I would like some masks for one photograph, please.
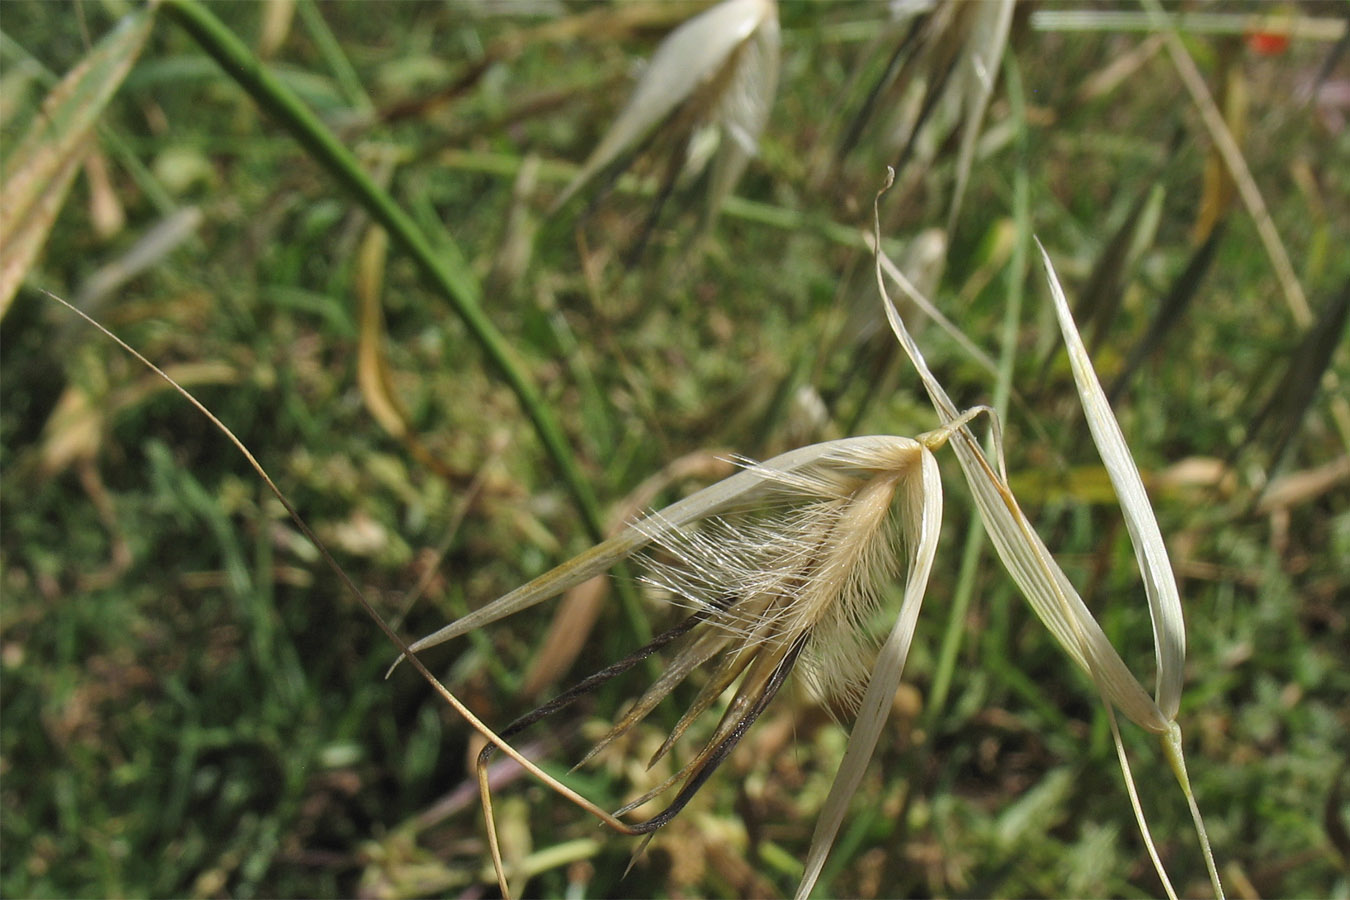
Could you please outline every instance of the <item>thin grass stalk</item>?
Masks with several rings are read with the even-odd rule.
[[[1331,15],[1316,17],[1308,15],[1290,15],[1287,9],[1271,6],[1272,13],[1215,13],[1181,10],[1174,15],[1172,20],[1177,28],[1191,34],[1242,36],[1257,32],[1285,36],[1291,39],[1334,43],[1345,35],[1347,24],[1344,18]],[[1129,33],[1157,33],[1165,28],[1148,12],[1140,13],[1127,10],[1112,10],[1086,5],[1081,9],[1038,9],[1030,15],[1030,26],[1035,31],[1070,33],[1074,32]],[[1326,7],[1330,12],[1334,8],[1327,3]]]
[[[1241,151],[1211,95],[1194,61],[1186,50],[1174,25],[1157,0],[1140,0],[1155,27],[1163,34],[1166,48],[1181,79],[1196,106],[1215,145],[1223,159],[1253,220],[1262,243],[1270,259],[1286,301],[1297,324],[1305,328],[1312,322],[1312,312],[1282,241],[1274,226],[1272,218]]]
[[[315,0],[298,0],[297,9],[300,19],[314,41],[322,57],[327,63],[347,100],[354,107],[364,113],[370,113],[375,109],[375,105],[337,37],[323,17]]]
[[[413,652],[409,644],[388,624],[330,552],[245,444],[194,395],[146,357],[85,313],[51,292],[43,291],[47,296],[80,317],[161,378],[197,410],[239,451],[273,496],[280,502],[292,521],[304,536],[318,551],[325,564],[351,594],[386,637],[427,683],[481,736],[559,795],[619,833],[633,835],[633,829],[552,776],[490,728],[435,676]]]
[[[1005,55],[1003,62],[1005,87],[1016,132],[1015,142],[1019,159],[1014,175],[1013,208],[1015,235],[1013,248],[1007,269],[1008,283],[1000,341],[1001,347],[991,405],[1000,421],[1007,421],[1012,388],[1012,379],[1023,300],[1031,233],[1029,184],[1026,168],[1026,137],[1025,102],[1020,75],[1014,58]],[[935,668],[925,719],[929,729],[937,719],[946,701],[962,641],[965,620],[974,591],[975,577],[984,544],[985,532],[979,521],[972,517],[960,560],[956,585]],[[986,442],[987,452],[993,452],[992,442]]]

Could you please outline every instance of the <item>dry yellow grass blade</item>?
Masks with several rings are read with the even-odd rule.
[[[359,251],[355,276],[355,290],[360,303],[360,319],[357,368],[358,382],[362,398],[370,414],[385,431],[402,443],[416,460],[446,480],[457,480],[463,476],[431,450],[417,435],[394,391],[393,377],[383,352],[383,344],[386,338],[381,300],[388,243],[387,232],[377,224],[368,229]]]
[[[1311,322],[1312,314],[1307,299],[1260,191],[1256,184],[1240,148],[1209,91],[1199,70],[1182,42],[1171,21],[1156,0],[1139,0],[1163,35],[1167,50],[1181,79],[1197,108],[1217,151],[1222,158],[1236,184],[1237,189],[1253,220],[1262,243],[1270,259],[1285,298],[1297,324],[1304,326]]]
[[[269,60],[278,51],[290,34],[296,8],[296,0],[271,0],[262,5],[257,46],[257,52],[260,59]]]
[[[1179,593],[1162,536],[1138,471],[1073,322],[1067,301],[1048,254],[1038,242],[1051,290],[1056,312],[1083,407],[1094,441],[1117,494],[1144,581],[1153,624],[1157,671],[1156,702],[1168,720],[1174,720],[1179,706],[1185,651],[1185,632]]]
[[[1223,219],[1236,195],[1236,183],[1217,145],[1212,145],[1207,152],[1203,172],[1203,189],[1192,230],[1192,241],[1196,244],[1203,243]],[[1216,79],[1220,84],[1215,107],[1222,110],[1224,120],[1235,141],[1244,140],[1247,130],[1249,95],[1245,74],[1242,67],[1234,64],[1235,52],[1225,47],[1218,55]]]
[[[388,240],[386,231],[377,225],[371,225],[360,243],[354,277],[354,287],[360,306],[357,370],[358,384],[366,408],[379,425],[392,436],[401,440],[411,433],[406,416],[393,391],[392,377],[382,352],[385,333],[381,300]]]
[[[126,222],[125,211],[113,185],[106,156],[95,147],[85,158],[84,171],[89,193],[88,206],[89,218],[94,231],[101,240],[107,240],[120,233]]]
[[[8,309],[14,295],[36,259],[59,212],[73,178],[93,146],[95,125],[140,53],[154,20],[153,9],[146,7],[124,18],[48,95],[24,138],[6,159],[4,184],[0,187],[0,319]]]
[[[1315,500],[1341,484],[1350,483],[1350,456],[1343,455],[1324,464],[1310,469],[1289,473],[1269,483],[1256,506],[1256,512],[1263,514],[1286,512],[1292,508]]]

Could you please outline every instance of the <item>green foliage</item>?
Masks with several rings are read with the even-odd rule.
[[[586,522],[492,357],[405,251],[391,248],[379,285],[389,386],[438,472],[377,423],[359,380],[361,250],[370,214],[171,19],[160,14],[145,52],[102,117],[98,142],[127,225],[101,237],[82,176],[0,329],[0,809],[0,892],[7,896],[438,894],[492,881],[467,756],[472,734],[410,671],[380,680],[394,653],[226,443],[191,409],[35,289],[76,298],[176,207],[198,206],[201,223],[167,254],[89,308],[155,362],[196,377],[189,385],[251,448],[386,616],[399,615],[420,578],[430,579],[401,630],[423,635],[589,545]],[[590,26],[555,35],[550,15],[466,5],[300,3],[270,64],[435,243],[442,228],[483,290],[482,309],[556,422],[586,484],[608,509],[673,459],[707,448],[759,457],[842,432],[914,435],[934,424],[916,381],[887,338],[867,337],[880,314],[862,233],[891,152],[876,121],[841,158],[833,153],[904,31],[881,37],[882,5],[784,3],[780,88],[759,151],[709,238],[698,242],[700,192],[676,193],[641,246],[661,161],[639,166],[594,203],[543,216],[623,102],[631,68],[690,8],[660,5],[636,25],[582,6]],[[1266,479],[1327,469],[1347,454],[1333,393],[1322,390],[1292,434],[1243,439],[1301,342],[1249,219],[1234,205],[1213,264],[1184,314],[1115,402],[1178,568],[1191,641],[1183,709],[1192,778],[1225,876],[1271,896],[1350,896],[1345,857],[1325,823],[1347,820],[1345,750],[1349,743],[1350,488],[1344,476],[1277,509],[1255,505]],[[906,682],[821,884],[830,895],[1151,895],[1160,891],[1138,840],[1093,688],[1073,670],[986,551],[961,575],[972,509],[960,478],[948,477],[944,536]],[[1121,296],[1093,356],[1108,385],[1191,256],[1208,144],[1164,55],[1148,58],[1120,87],[1092,96],[1079,87],[1144,39],[1129,33],[1044,32],[1018,17],[1005,63],[1025,92],[1025,114],[999,81],[935,298],[973,343],[999,356],[1011,266],[1006,234],[1039,234],[1075,297],[1140,194],[1160,189],[1157,229],[1120,276]],[[789,892],[843,748],[843,731],[803,693],[784,692],[735,754],[621,881],[635,842],[604,833],[573,807],[519,778],[496,791],[508,857],[541,861],[530,895],[739,896]],[[1008,470],[1024,506],[1131,666],[1148,672],[1150,623],[1128,542],[1081,424],[1040,273],[1031,267],[1013,342]],[[1250,102],[1244,150],[1316,313],[1345,282],[1350,132],[1299,100],[1330,45],[1296,39],[1280,57],[1252,56],[1235,38],[1194,35],[1191,47],[1206,74],[1242,80]],[[429,665],[493,726],[547,699],[519,694],[550,620],[544,607],[430,654]],[[47,89],[88,52],[67,7],[7,4],[0,73],[8,84],[0,140],[14,148]],[[1182,893],[1206,889],[1187,814],[1146,735],[1126,731],[1159,848]],[[896,248],[948,216],[958,138],[938,134],[932,162],[915,161],[881,214]],[[645,682],[620,679],[522,740],[562,774]],[[654,726],[570,780],[602,806],[625,802],[659,737]],[[921,327],[925,354],[958,403],[990,402],[995,380],[934,326]],[[565,684],[623,657],[642,642],[613,596]],[[258,52],[264,6],[212,4],[211,10]],[[91,41],[114,25],[107,6],[82,5]],[[1214,478],[1185,481],[1171,464],[1212,458]],[[944,655],[945,597],[968,592]],[[1344,386],[1350,374],[1344,339],[1330,364]],[[1014,215],[1019,181],[1027,191],[1027,219]]]

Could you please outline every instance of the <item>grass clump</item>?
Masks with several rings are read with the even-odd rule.
[[[389,649],[234,454],[193,412],[41,298],[37,286],[74,298],[180,208],[201,213],[171,248],[91,306],[103,321],[189,386],[248,444],[383,614],[402,613],[410,586],[426,583],[405,630],[425,634],[582,550],[595,537],[488,352],[397,244],[378,279],[384,382],[436,469],[379,421],[360,375],[362,264],[370,216],[161,9],[146,44],[88,140],[108,176],[80,173],[0,327],[0,517],[3,891],[8,894],[430,894],[493,881],[467,758],[478,750],[459,720],[414,679],[380,680]],[[883,7],[782,3],[780,85],[758,149],[706,242],[674,197],[633,268],[623,260],[659,185],[624,177],[592,212],[543,217],[629,95],[631,69],[694,8],[473,17],[454,7],[298,5],[284,29],[249,5],[211,8],[250,46],[281,27],[269,64],[449,260],[448,231],[492,321],[549,412],[604,520],[654,471],[710,448],[766,460],[801,445],[868,433],[918,435],[940,426],[877,316],[871,253],[859,233],[884,165],[902,163],[880,227],[888,256],[950,216],[965,108],[941,85],[946,44],[965,32],[932,19],[888,21]],[[1007,408],[985,367],[899,303],[956,409],[991,401],[1005,421],[1008,483],[1130,668],[1146,672],[1153,627],[1142,606],[1116,602],[1140,587],[1101,466],[1083,442],[1048,306],[1009,303],[1040,276],[1026,263],[1033,229],[1052,254],[1103,381],[1110,386],[1200,248],[1199,209],[1221,212],[1225,231],[1186,302],[1112,403],[1160,520],[1190,626],[1184,700],[1192,778],[1233,894],[1343,895],[1345,635],[1345,435],[1324,372],[1347,378],[1344,345],[1333,342],[1304,408],[1249,430],[1305,344],[1251,220],[1204,181],[1210,148],[1163,47],[1135,30],[1067,31],[1015,12],[944,259],[924,293],[1006,372]],[[831,894],[1157,894],[1117,781],[1110,724],[1088,683],[1065,678],[1061,649],[1018,605],[1003,570],[979,549],[966,485],[948,478],[944,534],[930,576],[930,620],[919,619],[899,693],[820,881]],[[764,895],[792,891],[845,744],[828,707],[787,689],[622,882],[633,843],[602,839],[573,807],[494,769],[503,857],[530,871],[529,893]],[[1228,119],[1316,319],[1333,310],[1345,279],[1344,133],[1324,90],[1342,76],[1323,37],[1296,36],[1281,55],[1259,55],[1243,35],[1188,31],[1181,35],[1216,98],[1246,90],[1246,124]],[[20,101],[0,121],[7,159],[47,93],[115,24],[101,8],[85,7],[88,43],[52,7],[7,8],[0,69]],[[500,726],[545,699],[520,690],[551,620],[531,610],[427,660],[488,723]],[[570,782],[612,810],[679,716],[668,704],[619,741],[621,752]],[[935,100],[905,161],[866,109],[868,96],[921,48],[923,77],[901,123]],[[1145,791],[1149,822],[1179,894],[1207,885],[1183,801]],[[600,739],[633,689],[616,681],[577,703],[567,728],[524,735],[529,756]],[[594,672],[648,641],[612,600],[571,671]],[[639,508],[659,508],[722,476],[672,471]],[[1153,762],[1155,750],[1126,729],[1126,750]],[[639,583],[632,604],[662,631]],[[103,231],[109,199],[126,224]]]

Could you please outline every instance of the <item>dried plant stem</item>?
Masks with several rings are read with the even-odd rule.
[[[1197,66],[1182,42],[1175,27],[1157,0],[1139,0],[1150,16],[1161,29],[1172,61],[1195,104],[1217,149],[1225,162],[1274,268],[1276,276],[1295,322],[1303,331],[1314,324],[1314,316],[1260,191],[1247,165],[1243,154],[1213,99]],[[1341,394],[1340,381],[1334,372],[1327,371],[1322,382],[1331,398],[1331,413],[1344,445],[1350,448],[1350,402]]]
[[[490,801],[490,787],[488,766],[480,763],[476,768],[480,794],[484,801],[482,805],[492,863],[502,897],[508,898],[510,893],[504,867],[492,803]]]
[[[1258,31],[1287,36],[1291,39],[1330,42],[1338,41],[1345,32],[1346,24],[1343,18],[1328,16],[1291,15],[1287,9],[1272,6],[1269,14],[1184,11],[1177,13],[1174,21],[1189,33],[1239,36]],[[1160,27],[1155,17],[1126,10],[1112,10],[1088,4],[1082,9],[1038,9],[1030,15],[1031,28],[1037,31],[1069,33],[1073,32],[1138,33],[1154,32]]]
[[[1181,79],[1196,106],[1217,149],[1224,160],[1253,221],[1263,245],[1271,261],[1287,303],[1298,325],[1304,329],[1312,322],[1313,316],[1305,295],[1261,193],[1252,176],[1243,154],[1212,97],[1198,68],[1157,0],[1141,0],[1142,4],[1162,30],[1168,52]]]

